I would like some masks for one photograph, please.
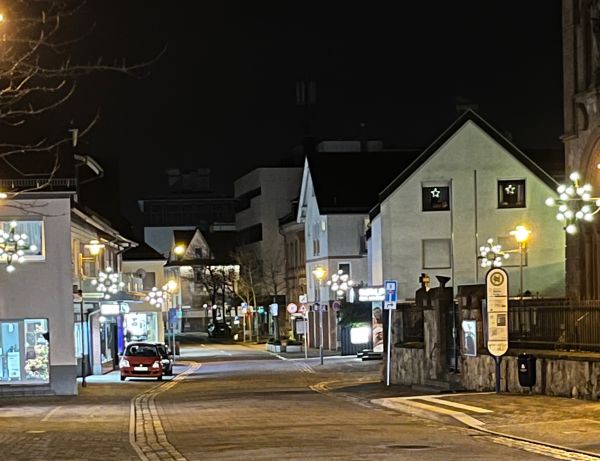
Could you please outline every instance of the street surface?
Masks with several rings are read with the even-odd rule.
[[[324,366],[320,365],[318,358],[283,359],[265,351],[264,346],[235,344],[206,343],[183,346],[181,359],[175,369],[177,376],[163,382],[136,380],[119,382],[118,373],[90,378],[78,397],[5,398],[0,400],[0,460],[216,460],[452,460],[489,460],[596,459],[577,454],[570,456],[487,434],[461,425],[421,418],[374,402],[411,396],[410,390],[397,387],[386,388],[379,380],[381,361],[361,361],[353,357],[326,357]]]

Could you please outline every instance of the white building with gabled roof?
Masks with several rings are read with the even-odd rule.
[[[463,114],[386,188],[382,191],[378,205],[371,210],[369,243],[371,284],[378,285],[386,279],[398,280],[399,297],[410,299],[419,287],[419,274],[428,273],[433,281],[435,274],[451,277],[448,287],[483,283],[486,270],[480,266],[479,249],[489,237],[515,253],[503,264],[510,276],[509,295],[517,295],[520,291],[520,256],[516,242],[509,232],[519,225],[524,225],[532,231],[523,265],[523,291],[540,296],[563,296],[565,291],[565,236],[561,224],[555,220],[555,211],[545,205],[545,198],[555,195],[556,181],[475,112],[469,110]]]

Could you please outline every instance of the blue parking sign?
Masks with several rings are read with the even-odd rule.
[[[385,300],[384,305],[385,309],[395,309],[397,301],[397,280],[387,280],[384,282],[385,294]]]

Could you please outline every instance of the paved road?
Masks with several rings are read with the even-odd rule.
[[[341,358],[327,357],[322,367],[317,359],[282,360],[258,348],[223,344],[207,344],[184,348],[182,362],[176,369],[180,376],[159,385],[155,382],[129,381],[121,384],[115,374],[89,384],[77,398],[0,399],[0,460],[7,460],[203,460],[431,460],[539,460],[548,458],[479,434],[475,431],[415,417],[371,403],[371,399],[403,395],[407,391],[400,388],[389,389],[377,382],[381,362],[363,362],[351,357]]]

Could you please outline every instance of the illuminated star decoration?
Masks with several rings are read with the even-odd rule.
[[[439,189],[435,188],[430,192],[433,198],[440,198],[441,192]]]
[[[494,267],[502,267],[502,259],[509,259],[510,254],[502,251],[501,245],[495,244],[492,238],[487,240],[487,245],[480,247],[480,255],[477,259],[481,259],[481,265],[483,268]]]
[[[514,195],[516,190],[516,188],[514,185],[510,184],[505,188],[505,190],[506,194],[510,195]]]

